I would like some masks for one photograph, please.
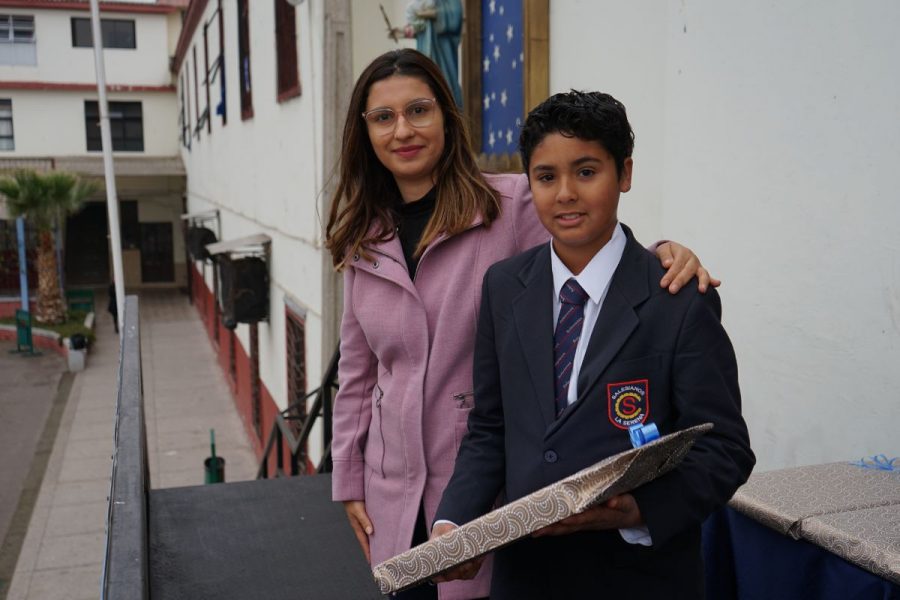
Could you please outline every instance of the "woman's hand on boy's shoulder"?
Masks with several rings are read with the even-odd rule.
[[[690,249],[676,242],[668,241],[659,244],[656,249],[656,254],[662,265],[667,271],[660,282],[660,286],[668,289],[670,293],[674,294],[696,277],[698,281],[698,289],[701,293],[705,293],[710,285],[717,287],[721,285],[721,281],[711,276],[707,270],[703,267],[695,253]]]
[[[581,513],[569,517],[559,522],[543,528],[533,533],[531,537],[539,537],[555,535],[566,535],[580,531],[589,531],[636,528],[644,525],[640,510],[632,494],[622,494],[612,498],[601,504],[590,508]]]

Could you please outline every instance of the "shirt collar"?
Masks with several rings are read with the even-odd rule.
[[[567,280],[574,277],[579,284],[588,294],[592,302],[599,304],[606,292],[612,277],[620,261],[625,249],[626,237],[621,225],[617,223],[611,238],[593,257],[579,275],[574,276],[557,255],[551,241],[551,264],[555,298],[559,298],[560,291]]]

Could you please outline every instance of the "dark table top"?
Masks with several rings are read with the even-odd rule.
[[[150,595],[154,600],[181,599],[268,599],[362,600],[382,598],[340,504],[331,501],[331,480],[328,474],[266,480],[153,490],[149,494]]]

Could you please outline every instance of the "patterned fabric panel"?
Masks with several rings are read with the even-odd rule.
[[[896,584],[900,584],[900,498],[896,504],[821,516],[804,520],[800,529],[800,537],[818,545],[836,555]],[[900,478],[896,484],[900,489]]]
[[[378,565],[372,570],[382,593],[387,594],[409,588],[455,566],[507,545],[539,529],[578,513],[615,495],[629,491],[669,471],[680,462],[698,437],[711,429],[712,424],[702,424],[661,438],[644,446],[615,455],[554,484],[537,491],[470,522],[444,535],[416,547]]]
[[[900,503],[900,472],[865,469],[848,463],[829,463],[753,474],[745,485],[738,490],[729,504],[733,508],[783,534],[798,538],[797,529],[801,521],[810,517]]]
[[[736,493],[730,504],[732,508],[765,525],[795,539],[804,539],[874,574],[900,584],[900,471],[866,469],[850,463],[830,463],[754,474]]]

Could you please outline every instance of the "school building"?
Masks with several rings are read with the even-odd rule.
[[[181,1],[158,2],[119,1],[101,2],[102,30],[117,188],[119,196],[125,284],[130,288],[185,287],[186,269],[179,216],[183,211],[185,175],[172,125],[176,120],[175,90],[167,59],[179,35]],[[103,181],[96,80],[88,1],[0,1],[0,173],[9,174],[21,168],[43,171],[62,170]],[[57,238],[66,286],[106,286],[113,278],[108,246],[105,192],[102,188],[81,211],[60,224]],[[0,222],[0,249],[5,267],[0,274],[0,288],[5,295],[18,293],[15,223],[5,219]],[[28,281],[35,285],[34,272]]]

